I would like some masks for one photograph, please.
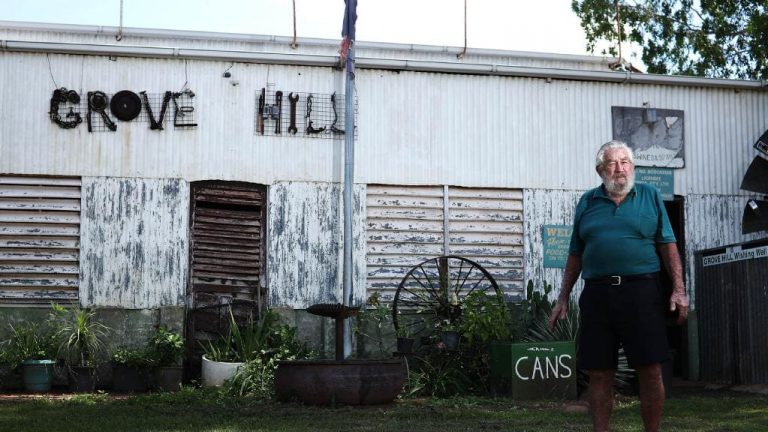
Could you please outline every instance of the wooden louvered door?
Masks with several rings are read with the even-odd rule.
[[[236,182],[206,182],[192,183],[191,192],[190,282],[188,292],[187,336],[191,351],[199,350],[200,342],[214,338],[227,328],[230,310],[240,320],[256,315],[266,300],[266,293],[263,289],[265,210],[266,187]]]

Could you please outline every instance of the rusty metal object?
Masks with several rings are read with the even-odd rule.
[[[298,130],[296,126],[296,114],[297,104],[299,100],[299,94],[290,93],[288,98],[290,105],[290,121],[289,125],[288,132],[294,135],[296,134]]]
[[[306,310],[310,313],[315,315],[327,317],[335,319],[335,359],[338,361],[344,360],[343,343],[344,336],[343,332],[344,328],[343,324],[345,319],[358,313],[359,307],[351,307],[336,303],[337,304],[316,304],[311,306]]]
[[[391,403],[400,392],[405,381],[406,373],[401,359],[395,360],[348,360],[344,361],[320,360],[280,361],[276,372],[275,385],[278,399],[284,401],[298,400],[304,403],[315,405],[330,405],[334,404],[351,405],[371,405]]]

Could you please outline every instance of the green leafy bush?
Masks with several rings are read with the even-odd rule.
[[[55,359],[56,347],[54,333],[47,322],[41,323],[26,321],[15,326],[10,324],[11,336],[7,343],[8,355],[12,360],[13,363],[19,363],[28,360],[36,360]]]
[[[391,315],[392,313],[391,304],[382,301],[379,293],[373,293],[368,299],[365,306],[357,314],[354,321],[353,331],[355,335],[360,336],[358,350],[364,350],[366,345],[365,341],[372,341],[376,348],[375,355],[379,357],[389,357],[393,349],[391,338],[394,331],[392,326]],[[404,325],[399,328],[404,333],[410,333],[409,326]]]
[[[112,353],[110,359],[114,365],[122,365],[136,367],[146,367],[152,364],[152,357],[150,352],[144,348],[139,349],[135,348],[117,348]]]
[[[280,323],[278,314],[273,311],[266,311],[258,322],[260,330],[253,333],[259,336],[253,336],[254,342],[252,354],[246,356],[245,365],[238,370],[232,379],[225,384],[222,390],[231,395],[245,396],[261,400],[273,399],[275,375],[279,361],[303,359],[313,357],[313,353],[300,341],[295,327]]]
[[[463,302],[461,323],[458,329],[467,343],[487,344],[494,341],[506,341],[512,339],[512,317],[503,298],[488,295],[480,290],[467,295]]]
[[[183,338],[181,334],[171,329],[164,325],[158,327],[155,333],[149,341],[149,347],[154,365],[163,367],[168,366],[178,366],[182,364],[185,353],[185,347]]]

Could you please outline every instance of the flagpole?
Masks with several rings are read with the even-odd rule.
[[[351,307],[353,286],[352,233],[352,203],[354,179],[354,143],[355,129],[354,106],[354,44],[356,13],[356,0],[347,0],[345,11],[345,26],[343,33],[349,42],[341,45],[346,51],[346,60],[344,65],[345,75],[345,96],[344,173],[343,204],[343,294],[343,305]],[[345,320],[344,343],[344,359],[352,353],[352,336],[350,320]],[[343,58],[345,53],[341,53]]]

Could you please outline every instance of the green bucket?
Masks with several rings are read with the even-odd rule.
[[[22,377],[25,390],[31,392],[46,392],[51,389],[54,373],[54,360],[27,360],[22,363]]]

